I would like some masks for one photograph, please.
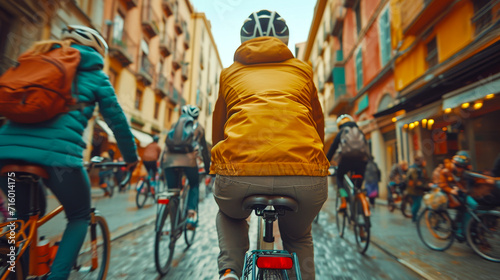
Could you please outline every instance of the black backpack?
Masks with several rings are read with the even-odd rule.
[[[369,149],[364,135],[358,127],[354,126],[355,127],[345,127],[342,132],[339,145],[338,151],[340,157],[347,158],[356,158],[362,160],[367,160],[367,156],[369,155]]]
[[[168,149],[171,153],[186,153],[193,152],[196,142],[194,138],[195,127],[194,120],[191,116],[187,115],[181,115],[178,121],[168,133],[165,142]]]

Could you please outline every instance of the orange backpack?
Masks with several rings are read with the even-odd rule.
[[[48,120],[61,113],[65,113],[75,108],[76,102],[72,95],[72,89],[73,83],[81,57],[77,49],[61,45],[61,48],[55,48],[46,53],[34,54],[30,51],[23,54],[18,58],[18,65],[9,69],[0,78],[0,114],[6,117],[13,122],[26,123],[36,123]],[[74,87],[76,90],[76,83]]]

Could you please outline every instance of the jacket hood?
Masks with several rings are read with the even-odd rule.
[[[281,62],[295,57],[293,55],[285,44],[278,39],[273,37],[258,37],[244,42],[236,51],[234,57],[234,61],[239,62],[243,64],[251,64],[268,63]]]
[[[71,46],[79,50],[81,57],[81,59],[79,67],[81,69],[102,69],[104,64],[103,58],[102,57],[97,51],[90,47],[76,44],[72,44]]]

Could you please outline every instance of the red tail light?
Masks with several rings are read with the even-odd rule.
[[[291,257],[287,256],[259,256],[257,260],[257,267],[263,269],[291,269],[293,266],[293,262]]]
[[[353,177],[351,178],[356,179],[361,179],[364,177],[362,175],[356,174],[351,176]]]
[[[169,203],[169,199],[167,198],[159,198],[157,201],[158,204],[163,204],[167,205]]]

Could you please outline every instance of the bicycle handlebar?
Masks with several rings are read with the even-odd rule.
[[[97,156],[92,158],[90,163],[85,163],[85,167],[86,166],[88,171],[92,170],[94,168],[115,167],[123,167],[127,166],[127,162],[103,162],[101,161],[105,159]],[[130,180],[132,176],[132,172],[130,170],[126,172],[126,176],[125,177],[119,184],[120,187],[124,187]]]

